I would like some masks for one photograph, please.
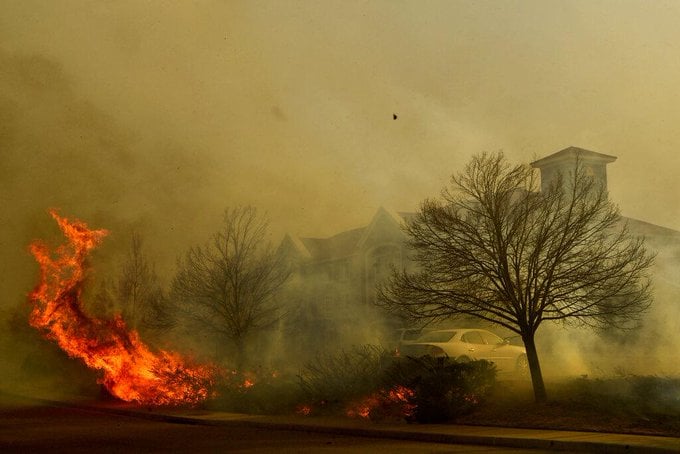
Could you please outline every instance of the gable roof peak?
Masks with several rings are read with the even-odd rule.
[[[311,254],[308,248],[304,244],[302,240],[298,237],[287,233],[284,237],[279,248],[280,249],[284,248],[287,245],[297,252],[301,257],[307,258],[311,258]]]

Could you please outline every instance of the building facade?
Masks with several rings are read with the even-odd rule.
[[[415,213],[393,212],[380,207],[367,226],[339,233],[329,238],[309,238],[286,235],[279,248],[292,262],[299,278],[310,281],[333,283],[339,288],[348,287],[345,293],[352,295],[358,299],[357,303],[367,306],[372,306],[376,298],[376,284],[388,277],[393,266],[400,268],[409,266],[406,238],[402,225],[412,217]]]

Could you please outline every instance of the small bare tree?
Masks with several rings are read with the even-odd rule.
[[[124,317],[133,327],[138,327],[140,323],[147,299],[153,290],[152,281],[155,281],[155,275],[142,251],[142,239],[138,232],[133,232],[131,241],[131,245],[119,276],[118,282],[117,295],[120,300]]]
[[[498,324],[519,334],[525,343],[536,402],[546,401],[547,397],[535,344],[535,333],[543,321],[575,322],[596,327],[614,326],[624,328],[634,326],[651,302],[649,278],[647,272],[654,258],[645,250],[643,238],[632,238],[615,205],[610,202],[605,188],[582,170],[578,159],[574,171],[559,178],[545,191],[539,192],[534,170],[527,165],[510,165],[501,153],[476,155],[461,174],[452,176],[451,186],[442,190],[442,200],[425,200],[414,221],[406,226],[418,271],[413,273],[395,270],[389,282],[379,291],[379,302],[388,308],[406,312],[415,319],[441,319],[459,315],[471,316]]]
[[[159,282],[154,265],[148,258],[143,249],[143,240],[139,232],[133,232],[129,249],[114,285],[104,282],[95,296],[95,304],[100,308],[118,308],[128,325],[137,329],[151,329],[161,331],[167,331],[174,326],[173,310]]]
[[[280,316],[280,307],[273,297],[289,277],[290,272],[283,259],[266,240],[268,223],[260,217],[254,207],[246,206],[226,210],[222,227],[205,246],[192,247],[179,263],[179,269],[172,285],[173,296],[181,312],[202,329],[230,340],[236,348],[236,364],[240,368],[245,362],[246,342],[252,333],[272,325]]]

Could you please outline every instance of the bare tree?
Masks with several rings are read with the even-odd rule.
[[[519,334],[525,343],[536,402],[546,401],[547,397],[535,344],[535,333],[543,321],[562,321],[598,327],[613,326],[626,329],[634,326],[651,302],[650,281],[647,272],[654,258],[645,249],[643,239],[631,237],[615,205],[610,202],[605,188],[582,170],[578,160],[572,172],[556,179],[547,190],[539,193],[535,172],[527,165],[510,165],[501,153],[485,154],[474,157],[462,173],[453,176],[450,187],[443,189],[441,200],[425,200],[414,221],[405,227],[418,269],[415,273],[395,270],[387,285],[380,288],[379,303],[389,308],[406,312],[415,319],[440,319],[458,315],[467,315],[498,324]]]
[[[153,277],[150,266],[146,258],[142,252],[142,239],[138,232],[133,232],[130,247],[119,277],[117,290],[118,298],[121,300],[124,317],[132,326],[137,327],[140,321],[142,312],[144,308],[144,302],[151,290],[149,284]]]
[[[116,312],[116,308],[114,287],[109,279],[103,279],[97,281],[93,290],[89,293],[85,299],[86,302],[87,300],[88,310],[98,317],[109,317]]]
[[[133,232],[129,250],[119,275],[113,296],[117,301],[127,323],[136,328],[146,328],[164,331],[173,327],[174,323],[173,310],[161,287],[153,264],[149,260],[143,250],[143,240],[139,232]]]
[[[237,350],[236,365],[241,368],[245,360],[246,342],[251,334],[273,324],[280,316],[280,307],[273,297],[289,277],[290,272],[283,259],[266,240],[268,223],[260,217],[253,206],[226,209],[222,227],[205,246],[191,248],[180,262],[178,271],[172,285],[173,294],[180,310],[201,328],[231,341]]]

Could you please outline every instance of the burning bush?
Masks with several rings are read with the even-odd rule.
[[[307,402],[311,402],[311,412],[317,413],[340,412],[348,402],[370,395],[380,388],[381,382],[385,371],[391,364],[393,360],[390,354],[382,348],[370,345],[354,346],[349,350],[340,352],[336,354],[320,354],[312,361],[306,364],[299,376],[300,384],[304,396]]]
[[[484,361],[465,363],[456,363],[446,358],[394,358],[382,349],[371,346],[362,346],[334,355],[321,356],[314,362],[307,365],[300,376],[300,381],[307,404],[300,407],[300,414],[337,413],[344,412],[347,416],[374,419],[405,419],[409,421],[429,423],[446,421],[471,412],[482,403],[495,383],[496,369],[491,363]]]
[[[429,356],[419,358],[413,358],[409,357],[395,361],[385,374],[385,384],[396,383],[413,391],[408,400],[414,407],[413,415],[407,415],[407,420],[427,423],[444,422],[473,411],[485,400],[495,383],[496,371],[494,364],[484,361],[476,361],[464,363],[457,363],[445,357],[434,358]]]
[[[346,411],[346,415],[350,417],[360,417],[373,420],[394,419],[411,419],[414,415],[416,406],[413,402],[415,394],[413,390],[401,385],[396,385],[388,389],[381,389],[357,401],[350,402]]]

